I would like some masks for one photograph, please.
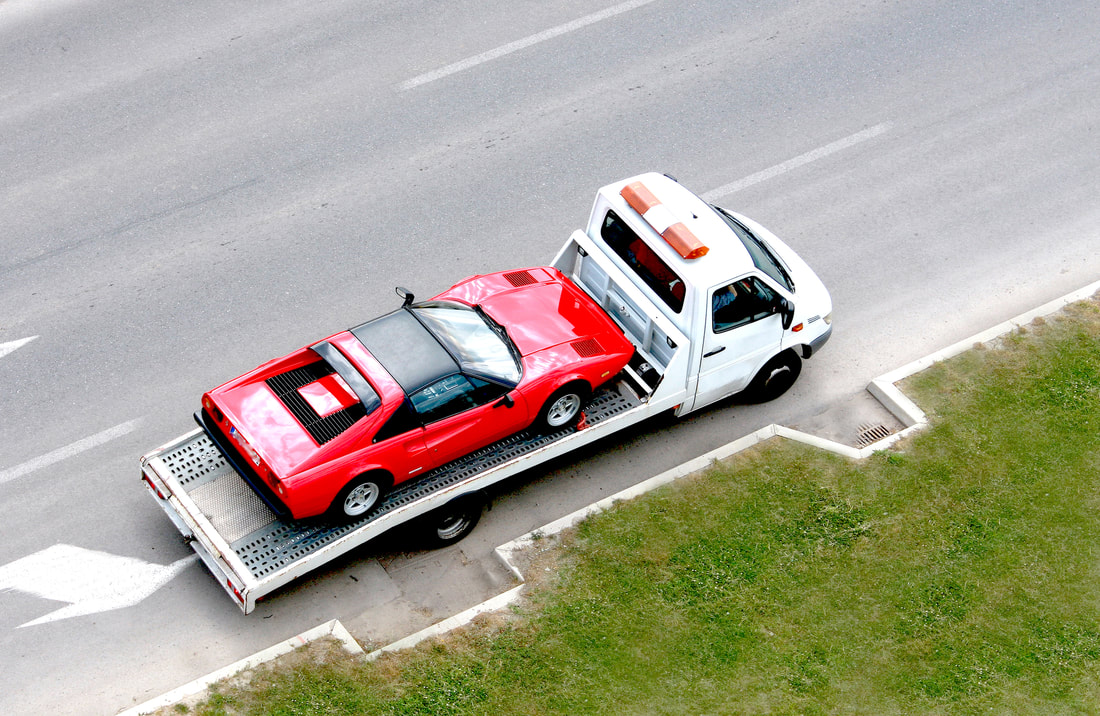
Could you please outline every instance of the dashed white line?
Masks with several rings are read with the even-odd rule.
[[[791,159],[767,169],[758,172],[705,193],[700,197],[709,202],[790,171],[883,134],[891,129],[892,124],[887,121]]]
[[[0,485],[35,471],[59,462],[118,438],[134,431],[140,423],[141,419],[135,419],[100,432],[72,443],[43,455],[0,472]]]
[[[14,351],[32,341],[36,339],[39,336],[33,336],[28,338],[2,343],[0,343],[0,358]]]
[[[600,11],[580,18],[451,64],[433,71],[419,75],[400,84],[398,89],[405,91],[462,71],[520,50],[643,6],[651,3],[656,0],[630,0]]]

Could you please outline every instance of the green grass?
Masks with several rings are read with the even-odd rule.
[[[975,350],[912,378],[905,387],[929,413],[934,424],[903,447],[856,463],[797,444],[778,441],[584,522],[557,550],[555,577],[536,588],[516,618],[469,630],[376,663],[307,664],[257,677],[249,689],[224,688],[196,710],[202,714],[681,714],[1100,713],[1100,313],[1095,304],[1080,304],[1062,318],[1011,337],[1001,350]]]

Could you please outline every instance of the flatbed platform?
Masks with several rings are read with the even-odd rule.
[[[563,444],[573,445],[601,437],[616,418],[645,408],[645,400],[621,380],[596,392],[584,409],[586,427],[580,430],[574,427],[547,434],[525,430],[396,487],[363,520],[341,525],[318,518],[298,521],[280,519],[253,491],[202,430],[195,430],[142,459],[143,477],[170,518],[207,565],[248,614],[259,597],[397,525],[564,452]]]

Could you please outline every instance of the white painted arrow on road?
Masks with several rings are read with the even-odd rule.
[[[32,341],[36,339],[39,336],[33,336],[28,338],[2,343],[0,343],[0,358],[14,351]]]
[[[128,607],[139,603],[173,578],[196,559],[195,554],[168,565],[158,565],[135,559],[63,544],[58,544],[0,567],[0,590],[17,590],[55,601],[68,602],[67,606],[23,624],[19,628]]]

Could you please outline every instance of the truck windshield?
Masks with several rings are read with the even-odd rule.
[[[601,232],[602,239],[667,306],[678,314],[682,311],[686,293],[684,281],[613,211],[608,211]]]
[[[493,322],[481,312],[461,304],[439,301],[419,305],[412,309],[436,338],[440,340],[459,363],[463,371],[493,379],[511,386],[518,384],[521,374],[517,353],[503,328]]]
[[[752,233],[732,216],[720,207],[714,206],[715,210],[725,221],[745,246],[755,266],[790,291],[794,292],[794,283],[785,267],[766,244]]]

